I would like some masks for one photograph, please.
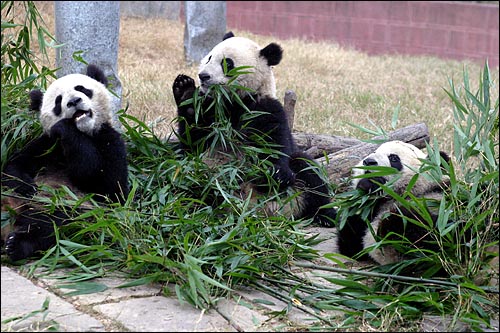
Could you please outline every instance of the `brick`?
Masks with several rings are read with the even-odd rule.
[[[421,44],[425,47],[429,47],[446,48],[449,37],[448,38],[449,31],[444,29],[439,29],[436,28],[432,29],[422,29],[421,34],[422,32],[423,43]]]
[[[373,26],[371,23],[361,20],[357,19],[353,19],[350,23],[350,30],[351,28],[350,38],[354,40],[359,40],[367,42],[371,41],[372,27]]]
[[[388,26],[385,24],[379,24],[375,23],[373,26],[372,37],[372,41],[375,43],[381,42],[384,43],[387,41],[387,34]]]
[[[297,18],[299,31],[298,36],[301,37],[310,38],[314,37],[315,33],[315,28],[316,20],[313,16],[305,15],[299,15]]]
[[[233,28],[231,29],[236,29],[243,30],[240,23],[241,21],[241,16],[237,13],[229,13],[228,11],[226,18],[227,22],[227,26]]]
[[[335,6],[335,16],[338,18],[350,18],[353,16],[354,10],[354,2],[352,1],[336,1],[334,2]]]
[[[493,55],[495,54],[497,55],[500,53],[499,49],[498,34],[496,37],[496,41],[494,38],[490,38],[490,44],[489,53]],[[497,57],[498,59],[498,56]]]
[[[490,30],[491,31],[496,31],[498,34],[499,28],[499,11],[497,7],[497,10],[489,10],[487,14],[488,19],[487,20],[487,24],[486,29]]]
[[[240,21],[239,25],[241,26],[241,30],[254,31],[255,31],[259,28],[258,21],[255,20],[255,16],[250,13],[244,12],[240,14]]]
[[[257,3],[259,2],[253,1],[227,1],[226,4],[226,9],[229,14],[230,10],[231,12],[235,12],[244,11],[246,10],[254,12],[257,8]]]
[[[488,18],[488,13],[481,8],[474,6],[468,6],[467,10],[458,14],[456,25],[469,28],[476,29],[486,29],[488,25],[487,16]]]
[[[288,38],[295,36],[299,33],[298,25],[297,23],[298,21],[296,16],[276,15],[275,18],[275,30],[274,30],[277,34],[277,35],[281,37]]]
[[[398,21],[409,22],[410,20],[410,12],[409,3],[405,1],[391,1],[388,10],[389,14],[388,16],[388,20]]]
[[[273,13],[280,14],[278,10],[277,12],[275,9],[277,1],[259,1],[255,3],[257,3],[257,7],[258,11],[260,11],[268,13]]]
[[[462,31],[450,31],[449,36],[448,49],[452,50],[456,52],[462,52],[466,49],[465,46],[465,33]]]
[[[384,20],[388,19],[389,15],[390,1],[353,1],[353,9],[352,16],[356,18],[369,19],[384,19]]]
[[[427,18],[429,9],[429,5],[428,2],[410,2],[409,4],[409,8],[410,22],[415,23],[420,23],[427,22]]]
[[[423,22],[435,25],[442,25],[451,26],[456,25],[457,15],[461,13],[462,9],[457,6],[452,6],[448,3],[442,2],[430,2],[428,5],[428,9],[426,13],[426,16],[421,18]]]
[[[406,27],[402,25],[391,25],[388,29],[388,41],[389,45],[400,46],[404,46],[408,44],[409,43],[410,35],[412,29]]]
[[[336,6],[335,1],[301,1],[301,3],[305,3],[307,7],[303,7],[304,10],[309,10],[311,14],[323,16],[333,17],[337,15],[336,10]]]
[[[329,20],[323,19],[321,21],[324,28],[322,32],[324,37],[334,36],[337,41],[346,41],[350,40],[351,36],[351,31],[350,22],[343,19],[341,20]]]
[[[276,16],[271,13],[267,13],[269,14],[260,14],[257,20],[253,19],[257,22],[257,27],[255,31],[266,35],[272,35],[275,31],[276,21],[275,17]]]
[[[468,51],[474,53],[487,53],[489,49],[489,40],[488,35],[482,33],[478,33],[470,32],[471,33],[466,33],[465,38],[466,51]]]

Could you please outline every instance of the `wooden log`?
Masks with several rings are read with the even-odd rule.
[[[295,105],[297,100],[297,96],[294,91],[290,90],[289,90],[285,92],[284,101],[284,105],[283,105],[286,116],[287,116],[290,130],[293,130],[295,110]]]
[[[292,133],[299,150],[305,151],[314,158],[320,157],[325,154],[329,154],[362,142],[357,139],[337,136],[323,135],[304,133]],[[284,97],[284,103],[283,105],[286,116],[287,116],[290,129],[293,130],[294,123],[295,107],[297,99],[296,93],[292,90],[286,90]]]
[[[356,165],[359,161],[367,155],[373,152],[382,142],[394,140],[399,140],[410,143],[420,148],[424,148],[426,142],[429,142],[429,136],[428,129],[425,123],[417,123],[388,133],[386,138],[378,136],[373,138],[372,140],[380,141],[380,143],[368,143],[368,142],[357,144],[352,146],[327,155],[327,157],[316,158],[316,161],[325,166],[329,180],[335,183],[340,184],[342,180],[350,176],[351,168]]]
[[[362,143],[362,141],[358,139],[354,138],[320,134],[304,133],[293,133],[294,139],[299,149],[300,150],[308,152],[308,154],[314,158],[318,158],[326,154],[330,154],[349,147]]]

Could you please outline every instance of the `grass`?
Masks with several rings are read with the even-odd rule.
[[[436,239],[452,252],[434,253],[414,260],[428,260],[434,265],[443,265],[450,277],[444,280],[430,276],[421,280],[393,277],[399,267],[392,266],[348,270],[336,253],[324,255],[333,262],[331,267],[313,266],[324,273],[320,277],[325,283],[314,282],[300,276],[291,269],[318,258],[316,236],[310,237],[304,229],[308,221],[295,221],[279,217],[267,218],[233,194],[244,171],[233,164],[211,169],[197,158],[180,158],[162,138],[170,129],[175,113],[171,84],[178,73],[196,76],[196,67],[185,65],[182,51],[182,27],[179,22],[122,18],[120,37],[119,71],[128,108],[120,112],[128,148],[131,194],[124,205],[95,206],[83,213],[75,212],[75,222],[60,230],[60,241],[39,260],[25,267],[31,275],[38,266],[48,271],[69,266],[72,271],[61,280],[73,289],[72,294],[101,289],[88,281],[114,270],[126,271],[131,279],[124,287],[153,282],[173,283],[178,298],[200,308],[212,307],[219,297],[226,296],[244,283],[285,301],[289,306],[276,315],[285,315],[290,307],[298,303],[319,320],[306,328],[312,330],[416,330],[423,315],[451,316],[454,320],[466,322],[474,329],[498,316],[498,290],[476,279],[498,253],[488,255],[487,247],[498,245],[498,91],[494,85],[498,80],[498,70],[475,64],[440,60],[429,57],[371,57],[327,43],[312,43],[296,40],[278,41],[285,50],[284,62],[276,67],[279,95],[292,88],[298,95],[295,129],[309,132],[362,137],[368,134],[345,125],[351,123],[364,127],[391,128],[394,109],[400,108],[398,127],[425,120],[434,138],[427,150],[436,158],[437,147],[453,154],[457,162],[441,168],[436,160],[425,168],[432,174],[450,176],[451,192],[443,201],[441,209],[453,208],[453,213],[446,211],[438,221]],[[18,45],[2,43],[2,167],[11,153],[39,131],[35,116],[27,111],[27,90],[51,80],[51,71],[38,66],[39,62],[53,68],[52,64],[30,53],[29,34]],[[49,31],[53,31],[52,2],[37,3]],[[80,202],[56,196],[50,200],[50,207],[74,208]],[[5,57],[20,51],[27,56],[17,63],[4,62]],[[265,44],[275,39],[236,32]],[[466,232],[472,235],[464,248],[456,245]],[[464,230],[448,224],[449,218],[465,222]],[[330,310],[340,310],[345,316],[330,315]],[[19,81],[4,73],[17,73]],[[2,37],[10,28],[2,25]],[[48,49],[49,59],[54,59],[52,50]]]

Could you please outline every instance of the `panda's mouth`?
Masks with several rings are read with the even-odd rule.
[[[90,110],[76,110],[74,114],[73,115],[73,119],[76,121],[78,121],[85,117],[92,117],[92,111]]]
[[[200,86],[200,92],[204,94],[206,94],[210,86],[210,84],[202,83]]]

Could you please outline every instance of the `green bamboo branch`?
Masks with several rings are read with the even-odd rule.
[[[299,304],[290,297],[279,292],[269,287],[255,281],[252,281],[252,284],[257,288],[277,298],[282,301],[292,305],[306,313],[313,316],[318,319],[324,322],[333,327],[335,326],[331,321],[317,314],[304,305],[298,298]]]
[[[442,286],[447,286],[457,288],[465,288],[475,290],[474,288],[469,286],[447,281],[419,278],[404,276],[374,272],[338,268],[325,266],[319,266],[314,264],[294,262],[295,265],[301,267],[334,272],[344,274],[361,275],[365,276],[383,278],[390,279],[407,282],[427,284],[432,284]],[[487,286],[476,286],[486,292],[499,294],[500,293],[498,289],[494,289]]]

